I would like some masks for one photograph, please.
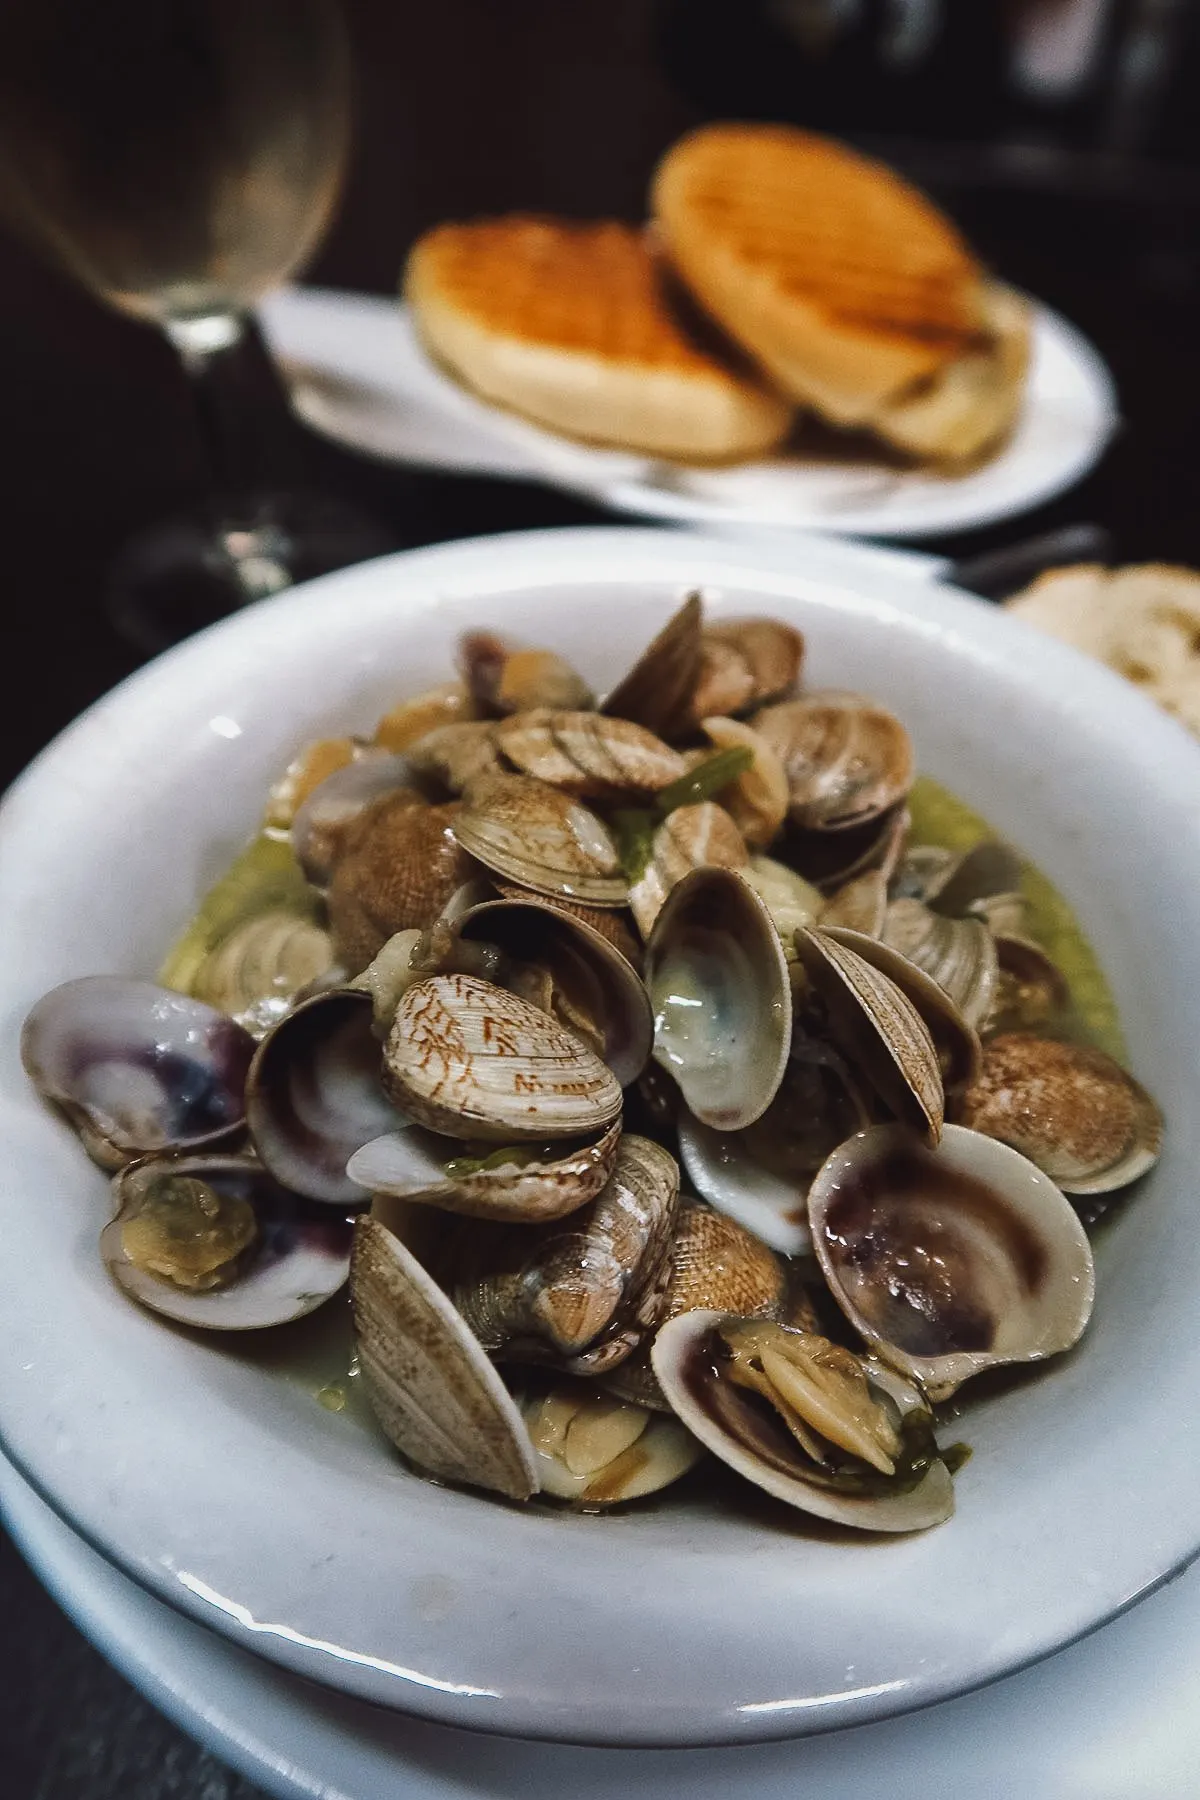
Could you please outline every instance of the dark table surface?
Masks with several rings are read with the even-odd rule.
[[[360,58],[359,135],[343,206],[310,277],[325,283],[388,292],[411,237],[437,218],[517,207],[636,216],[654,156],[695,115],[658,70],[641,0],[561,6],[560,0],[515,0],[503,9],[469,0],[420,9],[361,3],[350,9]],[[102,604],[107,570],[128,534],[202,498],[206,479],[188,393],[167,345],[151,332],[107,313],[14,241],[0,238],[0,509],[9,654],[0,728],[0,785],[72,718],[137,663],[108,625]],[[956,554],[999,546],[1036,531],[1087,520],[1110,528],[1117,558],[1200,562],[1200,460],[1194,444],[1200,410],[1200,181],[1191,173],[892,144],[960,219],[988,261],[1077,321],[1109,359],[1120,389],[1124,426],[1100,468],[1071,494],[1014,525],[930,546]],[[169,1727],[90,1649],[40,1588],[9,1543],[0,1540],[0,1785],[5,1800],[247,1800],[253,1791]],[[310,482],[368,506],[400,547],[471,534],[604,521],[590,507],[533,486],[403,473],[325,445],[294,426],[292,444]]]

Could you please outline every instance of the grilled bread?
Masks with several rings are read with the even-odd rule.
[[[838,426],[869,428],[915,455],[951,461],[972,459],[1003,435],[1016,414],[1026,366],[1028,329],[1024,302],[990,283],[953,226],[926,198],[882,165],[830,140],[787,127],[716,124],[682,139],[663,157],[652,189],[653,212],[666,249],[685,282],[708,311],[788,394]]]
[[[671,300],[667,270],[644,232],[619,223],[574,224],[558,220],[519,216],[437,227],[417,242],[408,261],[403,288],[424,345],[454,376],[484,397],[553,430],[589,442],[682,461],[729,462],[770,450],[788,433],[793,408],[750,368],[739,368],[687,325]]]

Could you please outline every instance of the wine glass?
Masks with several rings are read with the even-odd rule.
[[[213,502],[201,515],[152,529],[127,547],[114,574],[113,607],[118,624],[141,648],[156,649],[235,607],[388,546],[380,531],[339,500],[274,491],[263,481],[271,406],[286,407],[277,375],[264,401],[263,370],[270,367],[251,311],[264,294],[290,277],[314,250],[332,213],[346,159],[350,114],[350,59],[336,0],[6,0],[0,16],[0,202],[7,216],[111,307],[162,328],[192,381],[212,474]]]

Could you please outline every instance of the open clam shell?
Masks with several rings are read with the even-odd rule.
[[[704,1123],[725,1131],[739,1131],[764,1113],[778,1089],[786,1066],[792,1026],[791,984],[782,944],[767,908],[752,887],[731,870],[704,867],[689,874],[673,888],[657,918],[646,949],[645,979],[654,1014],[655,1059],[675,1079],[691,1112]]]
[[[876,1356],[920,1384],[933,1400],[945,1398],[972,1376],[991,1366],[1042,1360],[1075,1345],[1088,1323],[1095,1293],[1090,1243],[1076,1213],[1052,1181],[1016,1150],[974,1131],[950,1125],[934,1150],[901,1128],[883,1125],[855,1136],[831,1155],[809,1190],[809,1213],[813,1243],[832,1295]]]
[[[584,920],[531,897],[527,899],[488,901],[471,908],[458,928],[463,938],[495,943],[518,963],[547,971],[551,979],[554,1015],[569,1029],[579,1019],[588,1042],[599,1040],[601,1056],[623,1088],[638,1078],[650,1058],[654,1036],[653,1010],[645,988],[623,953]]]
[[[440,684],[399,703],[378,719],[373,736],[373,744],[393,752],[404,752],[412,744],[444,725],[472,721],[477,715],[475,702],[462,681],[451,681]]]
[[[113,1181],[117,1213],[100,1235],[100,1249],[107,1268],[119,1285],[143,1306],[177,1322],[208,1330],[241,1331],[267,1328],[308,1315],[343,1287],[350,1269],[351,1226],[344,1218],[318,1214],[281,1188],[251,1158],[210,1155],[147,1158],[124,1169]]]
[[[911,823],[907,807],[902,802],[864,824],[835,831],[789,828],[780,853],[804,878],[823,893],[831,895],[857,876],[876,870],[889,882],[904,849]]]
[[[881,871],[872,870],[843,883],[829,895],[819,915],[819,923],[824,930],[835,927],[855,931],[869,937],[882,937],[888,910],[887,883]]]
[[[668,621],[619,684],[605,697],[601,710],[606,714],[634,721],[666,739],[687,732],[692,722],[692,698],[701,669],[702,602],[698,593],[691,593]]]
[[[556,653],[546,649],[515,644],[488,630],[464,632],[458,644],[458,664],[464,681],[473,698],[494,713],[507,716],[540,708],[568,709],[589,709],[595,704],[590,689],[573,667]]]
[[[466,1232],[451,1292],[455,1304],[489,1354],[511,1360],[550,1361],[575,1372],[612,1368],[630,1354],[657,1319],[664,1301],[666,1268],[678,1206],[679,1172],[673,1158],[655,1142],[629,1134],[622,1139],[611,1178],[595,1200],[560,1223],[535,1229],[517,1227],[492,1233]]]
[[[282,1185],[311,1199],[341,1206],[363,1205],[367,1192],[346,1174],[348,1160],[363,1144],[396,1127],[402,1118],[383,1090],[381,1048],[373,1029],[372,995],[362,990],[340,989],[318,995],[297,1007],[268,1034],[256,1052],[247,1081],[247,1121],[253,1143],[264,1165]]]
[[[681,756],[650,731],[632,721],[591,712],[541,710],[516,715],[495,728],[499,750],[518,770],[576,797],[614,799],[624,796],[652,796],[687,774],[687,765]]]
[[[925,1529],[949,1519],[954,1509],[953,1485],[948,1469],[938,1456],[930,1416],[921,1395],[887,1371],[815,1336],[774,1328],[760,1333],[752,1322],[709,1309],[680,1316],[660,1330],[651,1353],[655,1374],[674,1412],[706,1448],[749,1481],[802,1512],[863,1530],[894,1533]],[[731,1377],[735,1363],[744,1364],[753,1387]]]
[[[358,1351],[364,1386],[378,1422],[390,1441],[421,1471],[444,1480],[494,1491],[516,1500],[528,1500],[539,1486],[538,1466],[524,1421],[501,1379],[459,1313],[416,1258],[381,1220],[366,1214],[356,1222],[351,1273],[351,1291]]]
[[[400,1110],[419,1124],[450,1135],[501,1143],[592,1135],[618,1118],[622,1103],[621,1086],[607,1066],[577,1037],[532,1004],[474,976],[437,975],[409,989],[401,1001],[384,1052],[384,1088]]]
[[[582,1383],[559,1381],[550,1390],[521,1397],[519,1403],[537,1458],[540,1491],[590,1510],[634,1500],[660,1491],[689,1471],[703,1456],[703,1447],[679,1421]]]
[[[863,696],[833,690],[816,692],[766,708],[750,721],[780,758],[788,777],[790,818],[801,830],[839,830],[863,825],[903,801],[915,778],[913,747],[906,729],[894,715]]]
[[[966,1088],[976,1080],[982,1063],[982,1048],[978,1032],[969,1024],[948,994],[933,978],[885,942],[847,928],[822,924],[823,935],[856,955],[886,977],[900,990],[925,1024],[937,1053],[947,1105],[957,1107]]]
[[[980,1024],[980,1030],[992,1036],[1011,1031],[1039,1031],[1066,1017],[1071,1005],[1070,987],[1064,974],[1039,944],[1020,935],[994,934],[999,974],[996,990],[987,1016]]]
[[[350,1157],[346,1173],[357,1188],[476,1218],[530,1225],[560,1218],[587,1204],[604,1188],[612,1173],[621,1136],[619,1120],[594,1141],[569,1149],[559,1146],[554,1157],[526,1159],[519,1145],[480,1160],[469,1157],[467,1144],[457,1145],[443,1135],[412,1125],[396,1129],[365,1144]],[[463,1168],[474,1161],[483,1166]]]
[[[692,700],[693,717],[700,719],[706,714],[736,714],[791,692],[799,677],[805,649],[802,633],[782,621],[764,618],[733,619],[704,628],[701,640],[701,664]]]
[[[499,774],[482,777],[469,786],[453,828],[460,846],[493,873],[540,893],[568,898],[599,906],[626,906],[628,890],[612,837],[600,819],[574,798],[528,776]]]
[[[193,1150],[230,1140],[244,1125],[244,1086],[255,1046],[249,1033],[227,1016],[198,1000],[145,981],[96,975],[66,982],[43,997],[25,1018],[20,1052],[26,1071],[37,1090],[67,1115],[93,1159],[111,1171],[133,1159],[168,1149]]]
[[[689,872],[701,868],[743,868],[749,863],[749,852],[744,839],[728,813],[715,802],[701,802],[675,808],[655,831],[646,868],[629,890],[628,899],[642,937],[648,937],[669,893]]]
[[[867,953],[845,943],[840,932],[805,929],[796,933],[797,953],[812,986],[826,1008],[831,1036],[852,1067],[874,1089],[891,1113],[935,1143],[940,1134],[944,1115],[944,1087],[939,1059],[930,1032],[914,1006],[892,979],[867,959]],[[863,945],[873,945],[875,940],[863,939]]]
[[[1163,1115],[1150,1094],[1109,1055],[1088,1046],[1011,1031],[992,1038],[984,1047],[981,1074],[963,1099],[963,1123],[1020,1151],[1066,1193],[1082,1196],[1111,1193],[1145,1174],[1157,1161],[1162,1145]]]

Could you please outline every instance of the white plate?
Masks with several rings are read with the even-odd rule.
[[[861,1722],[950,1696],[1047,1653],[1137,1599],[1200,1549],[1200,1435],[1181,1428],[1195,1404],[1200,1245],[1193,1218],[1200,1117],[1192,1096],[1199,1044],[1200,747],[1120,679],[976,601],[885,575],[872,558],[853,582],[798,544],[791,564],[730,541],[629,530],[532,534],[441,547],[362,566],[254,608],[159,660],[91,711],[41,757],[0,809],[0,1113],[5,1141],[0,1272],[0,1431],[15,1462],[78,1529],[153,1592],[275,1661],[333,1687],[458,1725],[595,1742],[681,1743],[772,1737]],[[1116,988],[1136,1068],[1167,1108],[1165,1159],[1102,1245],[1098,1314],[1082,1351],[1018,1391],[974,1408],[964,1429],[976,1452],[959,1479],[959,1512],[950,1524],[912,1540],[853,1545],[805,1532],[803,1521],[674,1504],[606,1521],[518,1511],[410,1477],[373,1434],[233,1349],[166,1329],[111,1288],[94,1249],[107,1195],[68,1132],[34,1100],[17,1062],[17,1027],[28,1006],[54,982],[95,969],[146,972],[258,815],[269,778],[309,733],[365,725],[397,695],[443,678],[460,628],[490,622],[565,651],[603,688],[688,587],[702,582],[718,612],[776,611],[809,631],[812,680],[886,696],[914,729],[921,761],[1014,837],[1077,903]]]
[[[1116,394],[1104,361],[1081,333],[1045,306],[1036,307],[1032,365],[1024,413],[1008,445],[985,465],[960,477],[821,456],[766,460],[711,471],[575,444],[477,399],[450,380],[420,350],[406,309],[378,297],[313,288],[294,288],[269,298],[262,307],[263,326],[289,378],[296,409],[316,430],[386,460],[462,472],[545,481],[619,512],[677,522],[823,530],[847,535],[916,538],[969,530],[1029,511],[1077,483],[1097,461],[1118,422]]]
[[[428,1724],[321,1691],[219,1639],[156,1601],[76,1538],[0,1458],[0,1514],[23,1552],[61,1605],[115,1666],[175,1722],[220,1758],[282,1800],[374,1800],[401,1793],[408,1800],[794,1800],[803,1793],[838,1800],[886,1794],[890,1800],[939,1800],[952,1776],[954,1800],[994,1800],[1017,1792],[1026,1800],[1159,1800],[1191,1793],[1200,1752],[1200,1569],[1194,1569],[1132,1613],[1046,1663],[970,1696],[900,1719],[793,1743],[677,1751],[592,1750],[505,1740]]]

